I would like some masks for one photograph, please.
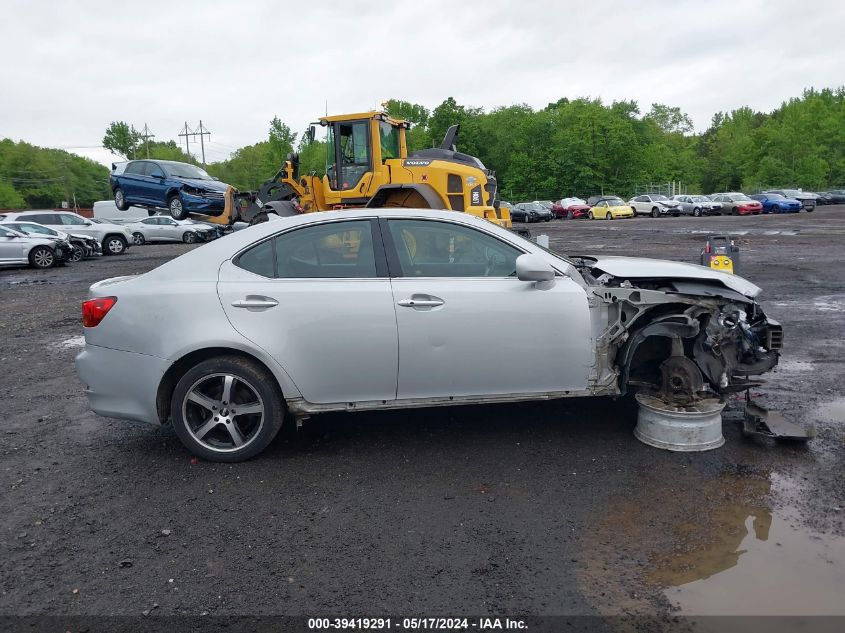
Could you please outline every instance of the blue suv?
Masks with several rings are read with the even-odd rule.
[[[126,163],[122,173],[117,173],[117,165],[113,164],[110,184],[117,208],[126,211],[132,205],[150,208],[166,208],[174,219],[181,220],[186,219],[191,211],[211,215],[219,215],[224,209],[224,194],[229,186],[213,178],[202,169],[190,164],[172,161],[154,160],[136,160]]]

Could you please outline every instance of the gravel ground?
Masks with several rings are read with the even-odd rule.
[[[808,538],[837,539],[843,535],[843,351],[845,336],[845,277],[842,272],[845,207],[822,207],[814,213],[786,216],[570,221],[531,226],[533,234],[548,233],[552,247],[566,252],[641,255],[695,262],[706,232],[732,232],[740,244],[742,274],[764,288],[763,308],[784,325],[786,344],[782,363],[763,390],[762,401],[820,430],[808,447],[741,437],[735,406],[725,413],[725,447],[703,454],[676,454],[649,448],[633,439],[635,411],[627,402],[599,399],[551,403],[330,415],[312,420],[295,438],[280,438],[260,458],[238,465],[195,463],[171,430],[100,418],[89,411],[71,363],[81,344],[80,305],[90,284],[106,277],[145,272],[194,246],[152,245],[131,248],[125,256],[104,258],[48,271],[0,270],[0,296],[4,325],[0,355],[6,387],[0,394],[3,417],[0,458],[0,614],[137,615],[152,609],[155,615],[603,615],[641,613],[670,618],[675,608],[665,594],[667,567],[738,530],[723,511],[740,503],[740,517],[787,512]]]

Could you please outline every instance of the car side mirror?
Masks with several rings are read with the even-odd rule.
[[[543,259],[539,256],[534,254],[523,254],[516,259],[516,268],[517,278],[522,281],[533,282],[540,282],[553,280],[555,276],[553,268]]]
[[[156,172],[154,172],[150,174],[150,176],[155,178],[164,179],[165,177],[164,173],[160,171]]]

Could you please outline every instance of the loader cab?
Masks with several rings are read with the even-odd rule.
[[[326,117],[319,122],[327,128],[326,145],[327,149],[326,184],[331,193],[327,192],[327,199],[339,196],[341,204],[365,203],[373,189],[388,181],[390,176],[385,161],[406,157],[405,135],[406,123],[389,118],[384,113],[372,112],[338,117]]]

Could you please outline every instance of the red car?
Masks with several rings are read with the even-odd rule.
[[[575,198],[565,198],[553,203],[552,210],[556,218],[574,219],[587,218],[591,207],[582,200]]]
[[[710,196],[711,201],[722,203],[722,214],[739,215],[758,215],[763,213],[763,206],[761,202],[757,201],[742,193],[736,192],[716,194]]]

